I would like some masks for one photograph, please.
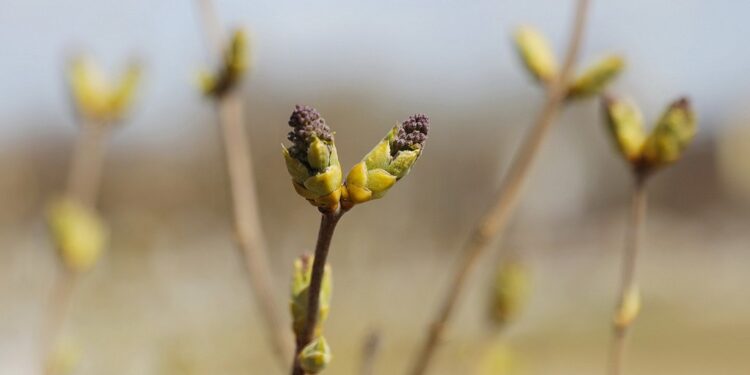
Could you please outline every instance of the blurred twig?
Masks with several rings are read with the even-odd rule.
[[[100,182],[100,177],[103,160],[103,153],[104,141],[109,130],[107,126],[99,126],[98,124],[84,123],[80,131],[73,153],[73,157],[68,177],[66,194],[69,198],[74,199],[84,206],[89,209],[94,209]]]
[[[359,373],[361,375],[373,375],[375,361],[379,352],[381,343],[381,337],[378,330],[372,330],[365,338],[362,349],[361,359]]]
[[[68,174],[65,196],[76,201],[87,209],[91,210],[95,208],[100,183],[106,134],[109,130],[106,124],[96,123],[82,119],[82,124],[74,147],[73,154]],[[41,338],[41,369],[42,373],[51,375],[52,369],[47,366],[47,362],[55,350],[55,346],[61,333],[70,304],[70,300],[77,285],[78,275],[74,272],[64,267],[59,270],[43,320]]]
[[[233,207],[235,231],[237,244],[244,256],[245,264],[256,299],[257,303],[267,327],[274,353],[282,367],[286,366],[291,350],[291,336],[282,323],[280,311],[273,294],[273,286],[266,243],[262,231],[250,150],[247,141],[248,137],[244,125],[242,101],[236,90],[231,90],[217,99],[219,121],[223,134]],[[221,56],[223,42],[223,32],[210,0],[199,0],[202,17],[213,55]]]
[[[64,323],[70,304],[71,297],[77,281],[77,275],[66,269],[61,269],[53,287],[45,313],[41,336],[41,358],[40,365],[42,374],[50,375],[54,375],[53,369],[47,364],[54,352],[57,342],[63,327]]]
[[[223,131],[234,207],[234,216],[237,243],[245,257],[245,264],[256,296],[257,302],[265,320],[272,342],[273,350],[281,363],[286,364],[291,346],[290,336],[280,320],[280,311],[274,299],[272,281],[265,243],[260,226],[254,182],[252,176],[252,170],[242,118],[242,108],[240,99],[235,93],[230,93],[219,102],[219,115]]]
[[[528,133],[511,166],[493,203],[474,228],[461,253],[463,258],[458,264],[447,293],[430,328],[429,332],[418,353],[410,373],[414,375],[421,375],[427,372],[428,367],[438,345],[439,345],[466,282],[491,241],[503,230],[518,200],[521,189],[541,145],[558,114],[561,105],[565,100],[568,84],[574,68],[584,32],[590,0],[578,0],[573,27],[562,70],[547,87],[545,102],[533,126]]]
[[[104,126],[100,126],[84,121],[76,141],[67,181],[66,196],[77,201],[88,209],[94,208],[98,191],[103,155],[103,143],[106,131]],[[43,350],[42,366],[44,373],[48,373],[49,370],[44,362],[48,360],[60,335],[70,303],[71,296],[76,285],[77,275],[66,269],[61,269],[57,278],[46,313],[42,336]]]
[[[644,227],[647,203],[646,176],[636,174],[636,181],[634,185],[628,230],[625,238],[619,295],[619,309],[623,308],[629,293],[633,293],[636,289],[636,271],[638,252]],[[609,375],[620,375],[622,371],[622,363],[627,335],[630,325],[628,321],[628,324],[615,324],[612,338],[609,368]]]

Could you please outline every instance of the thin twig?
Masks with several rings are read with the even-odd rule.
[[[379,352],[381,339],[379,331],[373,330],[366,337],[363,345],[362,350],[359,374],[362,375],[373,375],[375,360]]]
[[[621,275],[618,306],[622,306],[629,292],[633,290],[636,286],[636,277],[637,259],[644,227],[647,204],[646,179],[645,175],[636,173],[629,224],[625,239]],[[620,375],[622,372],[622,365],[625,346],[630,324],[621,325],[616,323],[613,331],[609,367],[609,375]]]
[[[106,136],[109,131],[107,124],[90,122],[83,119],[75,144],[68,174],[65,195],[68,199],[73,199],[88,209],[95,209],[101,177]],[[47,363],[54,351],[57,342],[62,331],[72,295],[76,287],[78,278],[76,274],[69,270],[64,268],[59,271],[43,318],[41,339],[41,372],[47,375],[50,370]]]
[[[224,96],[219,102],[219,114],[226,151],[227,162],[234,208],[234,218],[237,244],[244,255],[245,266],[262,315],[265,321],[273,350],[280,365],[286,365],[291,348],[291,333],[286,328],[281,320],[280,310],[274,297],[274,291],[265,241],[260,224],[257,198],[249,149],[246,141],[247,137],[243,124],[241,98],[233,92]]]
[[[331,241],[337,224],[346,211],[340,208],[335,211],[322,211],[321,220],[311,273],[311,278],[308,293],[308,300],[306,320],[302,333],[297,339],[295,355],[293,362],[291,375],[303,375],[304,373],[297,358],[302,349],[312,341],[318,318],[320,299],[320,295],[324,273]]]
[[[553,123],[565,98],[568,83],[572,74],[583,37],[590,0],[578,0],[573,28],[563,66],[559,75],[548,86],[546,92],[546,100],[533,126],[528,133],[511,166],[496,197],[495,202],[478,222],[461,252],[463,258],[455,272],[448,291],[432,324],[428,335],[422,345],[410,373],[414,375],[421,375],[426,372],[436,349],[442,339],[446,326],[450,319],[466,282],[489,244],[499,232],[503,230],[518,200],[521,189],[541,145]]]
[[[41,354],[40,373],[47,375],[53,375],[52,369],[48,362],[51,358],[54,352],[64,325],[65,319],[70,306],[71,297],[77,283],[77,275],[66,269],[61,269],[49,298],[49,302],[45,312],[45,320],[43,323],[41,337]]]
[[[284,369],[290,356],[291,348],[291,332],[282,324],[280,309],[273,295],[273,286],[266,242],[262,230],[250,149],[247,143],[247,135],[244,122],[241,98],[235,89],[219,97],[217,104],[224,141],[232,201],[237,245],[244,256],[245,264],[259,309],[265,322],[273,350],[280,366]],[[224,33],[210,0],[198,0],[211,54],[215,58],[221,57]]]
[[[75,200],[86,208],[91,209],[95,207],[100,183],[103,160],[104,144],[106,136],[109,131],[108,126],[84,121],[80,129],[73,152],[73,156],[68,176],[66,191],[66,196]]]

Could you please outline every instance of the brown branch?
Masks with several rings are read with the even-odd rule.
[[[281,368],[285,367],[291,353],[291,334],[281,320],[281,311],[273,295],[274,291],[266,243],[262,229],[250,150],[244,122],[241,98],[236,90],[228,92],[217,99],[219,119],[223,134],[233,207],[234,222],[237,245],[241,251],[258,307],[264,320],[274,353]],[[210,0],[198,0],[212,56],[220,60],[224,34]]]
[[[267,252],[267,248],[260,224],[259,212],[249,148],[246,141],[247,137],[244,125],[241,100],[238,94],[232,92],[219,99],[219,114],[224,140],[231,193],[234,207],[234,219],[237,244],[244,256],[245,266],[261,313],[265,321],[273,350],[280,364],[286,364],[291,350],[291,335],[282,322],[280,310],[273,295],[274,291]]]
[[[311,278],[308,293],[308,300],[306,320],[302,333],[297,339],[295,355],[293,361],[291,375],[304,375],[304,371],[301,367],[297,357],[302,350],[312,341],[319,314],[320,296],[323,278],[331,241],[336,227],[340,219],[346,211],[339,208],[333,212],[321,210],[322,215],[311,273]]]
[[[622,306],[629,292],[636,288],[636,275],[637,261],[644,225],[647,205],[646,176],[636,172],[635,182],[633,190],[630,219],[625,241],[619,290],[618,306]],[[622,366],[625,346],[630,324],[615,324],[611,343],[609,367],[609,374],[618,375],[622,374]]]
[[[589,4],[589,0],[578,0],[576,10],[574,24],[563,66],[560,73],[548,86],[546,92],[546,100],[533,126],[528,133],[507,174],[493,204],[476,225],[461,252],[463,258],[455,272],[451,284],[417,356],[411,371],[411,375],[421,375],[427,372],[431,360],[444,334],[445,329],[454,311],[467,280],[490,243],[504,228],[518,200],[521,189],[541,145],[558,114],[560,106],[564,102],[570,77],[573,71],[584,32]]]

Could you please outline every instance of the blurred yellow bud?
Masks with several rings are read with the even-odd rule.
[[[641,155],[641,150],[646,137],[641,114],[637,107],[628,101],[616,98],[606,97],[602,100],[606,124],[616,144],[625,159],[632,163],[637,163]]]
[[[696,121],[687,99],[681,98],[672,103],[665,111],[655,126],[650,135],[646,136],[642,127],[640,114],[634,105],[615,98],[605,98],[603,102],[606,121],[622,153],[637,171],[646,172],[669,164],[679,159],[687,146],[692,140],[696,132]]]
[[[503,341],[494,341],[488,343],[482,355],[477,363],[476,375],[511,375],[519,372],[519,360],[513,351]]]
[[[67,343],[58,346],[51,354],[46,363],[46,370],[45,374],[52,375],[68,375],[72,374],[81,361],[81,349],[76,345]]]
[[[639,289],[635,286],[625,291],[619,304],[613,320],[615,327],[619,329],[623,329],[629,326],[636,318],[640,312],[641,304],[641,299]]]
[[[528,269],[521,263],[517,261],[505,261],[497,270],[492,288],[490,310],[490,318],[498,325],[503,326],[516,318],[526,303],[531,287],[531,279]]]
[[[689,101],[685,98],[681,98],[671,104],[665,111],[652,132],[645,141],[642,152],[643,161],[645,165],[651,168],[661,167],[676,161],[681,157],[684,150],[693,139],[696,133],[696,123],[695,116],[690,107]]]
[[[547,83],[553,80],[558,74],[558,66],[555,55],[544,36],[537,30],[530,26],[521,26],[515,32],[514,37],[517,50],[526,68],[532,76],[541,82]]]
[[[73,272],[83,272],[89,270],[97,261],[100,257],[107,240],[107,231],[104,224],[97,214],[71,199],[62,199],[52,203],[49,209],[49,223],[54,241],[66,266]]]
[[[586,69],[570,86],[568,92],[568,98],[575,99],[591,97],[602,93],[605,88],[613,79],[617,77],[624,67],[624,59],[620,56],[612,55],[604,58],[598,61]]]
[[[313,256],[304,255],[295,260],[292,281],[290,308],[293,320],[293,331],[298,338],[302,333],[306,322],[308,303],[308,291],[311,280],[312,265],[314,260]],[[317,324],[313,332],[314,336],[316,337],[322,334],[322,327],[329,313],[333,287],[331,266],[326,265],[321,286]]]
[[[108,110],[108,102],[107,97],[110,89],[102,74],[91,62],[81,59],[75,59],[71,65],[69,74],[71,90],[80,113],[89,118],[104,117]]]
[[[140,65],[130,65],[120,80],[117,86],[112,93],[110,106],[114,118],[119,118],[128,110],[132,103],[135,95],[136,90],[140,81],[142,70]]]
[[[332,358],[330,347],[323,336],[320,336],[315,339],[309,344],[303,348],[298,357],[301,368],[308,374],[317,374],[324,370],[330,362]]]
[[[117,85],[113,86],[91,62],[81,58],[72,61],[69,72],[69,84],[76,108],[82,117],[90,121],[101,123],[113,122],[122,119],[132,104],[141,75],[140,64],[131,64],[120,79]]]
[[[249,53],[248,40],[246,33],[242,29],[237,29],[233,33],[229,44],[224,52],[224,56],[220,66],[218,72],[212,75],[205,73],[201,74],[201,86],[205,94],[214,97],[221,97],[235,87],[242,78],[248,67],[248,57]]]

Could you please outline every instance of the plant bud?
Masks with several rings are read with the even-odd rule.
[[[641,304],[641,299],[639,289],[636,287],[632,287],[624,293],[616,311],[613,321],[615,328],[619,329],[623,329],[629,326],[636,318],[640,312]]]
[[[514,37],[517,50],[526,68],[532,76],[542,83],[548,83],[554,79],[558,73],[558,66],[556,58],[545,37],[538,31],[532,27],[528,26],[521,26],[516,31]]]
[[[684,150],[694,137],[696,132],[696,122],[694,114],[690,107],[689,101],[685,98],[681,98],[670,105],[665,111],[653,130],[644,143],[642,153],[643,163],[650,168],[657,168],[671,163],[676,161],[681,157]]]
[[[294,144],[288,149],[282,145],[284,158],[295,189],[297,193],[319,208],[335,210],[339,203],[342,188],[342,173],[338,158],[333,136],[331,130],[317,111],[313,107],[297,105],[288,123],[294,129],[288,133],[288,139]]]
[[[81,116],[88,119],[104,117],[107,111],[107,94],[109,88],[101,72],[93,66],[91,62],[81,58],[77,58],[72,62],[69,72],[69,83],[72,95],[77,109]]]
[[[205,94],[211,96],[218,98],[230,91],[238,84],[246,72],[248,64],[248,39],[246,34],[242,29],[237,29],[233,33],[229,44],[224,53],[224,57],[218,72],[213,75],[205,73],[201,75],[201,86]]]
[[[530,291],[531,282],[528,269],[521,263],[516,261],[506,261],[498,269],[496,273],[494,283],[492,286],[490,317],[494,323],[503,326],[512,321],[517,317],[525,304]]]
[[[308,304],[309,288],[314,257],[308,255],[304,255],[294,261],[294,268],[292,282],[290,308],[293,320],[293,330],[297,338],[301,336],[306,322]],[[330,309],[330,303],[332,295],[332,271],[330,266],[326,264],[322,282],[319,301],[319,311],[316,326],[313,332],[315,337],[319,336],[322,332],[322,328]]]
[[[480,355],[476,363],[476,369],[474,374],[479,375],[505,375],[520,374],[522,369],[522,364],[518,355],[511,349],[507,343],[503,341],[494,340],[484,344]]]
[[[82,355],[80,346],[65,342],[57,346],[45,363],[45,374],[50,375],[72,375],[80,363]]]
[[[568,98],[574,99],[585,98],[600,94],[604,89],[622,70],[624,66],[624,59],[620,56],[613,55],[606,57],[587,68],[570,86],[568,92]]]
[[[87,120],[100,123],[116,121],[122,119],[132,104],[139,81],[140,83],[141,70],[140,66],[132,63],[127,69],[117,86],[113,87],[104,77],[102,73],[89,61],[80,58],[73,61],[69,73],[69,84],[76,108],[80,115]]]
[[[627,161],[633,163],[637,163],[641,156],[641,150],[646,137],[643,127],[642,117],[637,107],[628,101],[610,97],[606,97],[602,100],[602,104],[605,117],[605,122],[618,148]]]
[[[96,213],[84,207],[77,202],[70,199],[63,199],[53,203],[49,210],[49,224],[55,244],[65,264],[73,272],[83,272],[89,270],[100,257],[107,240],[107,232],[104,224]]]
[[[422,114],[411,115],[405,122],[395,126],[363,159],[352,168],[347,177],[345,191],[347,200],[354,204],[362,203],[382,197],[397,181],[406,176],[422,152],[429,130],[429,118]]]
[[[306,374],[317,374],[323,371],[331,361],[332,357],[330,348],[323,336],[320,336],[303,348],[298,357],[301,368],[304,370]]]
[[[112,117],[117,119],[122,118],[133,102],[136,90],[140,81],[142,68],[136,64],[131,64],[121,78],[117,87],[112,93],[110,101],[110,108],[112,113]]]

